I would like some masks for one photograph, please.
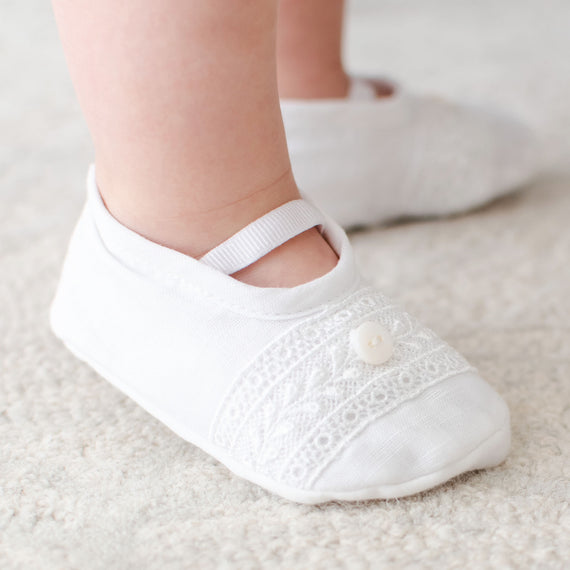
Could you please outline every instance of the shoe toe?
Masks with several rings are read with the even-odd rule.
[[[315,491],[344,494],[359,494],[359,498],[387,498],[407,495],[430,488],[466,471],[494,466],[504,461],[510,446],[509,411],[504,401],[486,382],[470,371],[441,382],[372,423],[359,434],[324,471],[314,485]]]
[[[537,175],[542,163],[542,153],[535,135],[526,125],[506,114],[481,107],[455,104],[434,98],[420,98],[415,102],[418,108],[417,153],[416,165],[407,190],[402,197],[406,200],[405,209],[412,215],[447,215],[471,210],[517,189]]]
[[[532,180],[540,170],[541,164],[541,150],[536,136],[532,130],[525,125],[514,120],[505,119],[497,123],[493,136],[495,148],[495,177],[494,186],[498,192],[503,194],[516,189]]]

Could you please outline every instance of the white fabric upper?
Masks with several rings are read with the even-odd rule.
[[[318,100],[282,100],[281,107],[294,174],[301,189],[340,224],[346,227],[377,223],[403,217],[448,215],[475,207],[515,189],[536,174],[539,166],[539,155],[535,138],[526,127],[505,115],[454,103],[433,97],[416,95],[395,84],[393,96],[380,98],[374,97],[374,89],[361,78],[353,82],[349,98]]]
[[[324,277],[292,289],[258,288],[240,282],[202,262],[146,240],[118,223],[107,211],[99,195],[93,168],[88,177],[88,200],[72,238],[51,315],[53,331],[81,358],[175,431],[212,454],[237,473],[291,499],[313,502],[330,499],[387,479],[392,487],[409,480],[414,473],[432,469],[429,461],[420,458],[421,466],[384,469],[390,462],[373,451],[387,446],[386,434],[404,450],[416,433],[405,426],[420,426],[426,433],[424,456],[429,458],[430,445],[439,448],[453,468],[438,475],[440,482],[458,472],[453,461],[463,458],[492,434],[501,434],[499,447],[462,465],[461,470],[487,466],[494,452],[500,462],[508,450],[508,412],[503,402],[456,351],[377,291],[361,284],[345,233],[323,215],[322,231],[339,255],[338,265]],[[351,331],[368,321],[378,322],[394,347],[390,359],[376,366],[363,360],[351,345]],[[455,381],[464,382],[463,397],[486,402],[488,410],[481,416],[482,406],[442,406],[440,413],[421,402],[437,389],[439,402],[456,401]],[[454,432],[446,435],[454,440],[453,452],[442,446],[441,429],[430,430],[430,421],[439,426],[452,409]],[[354,450],[368,448],[370,461],[356,472],[340,467]],[[371,489],[362,498],[397,494],[398,490]],[[370,346],[383,339],[373,336]],[[278,223],[278,209],[272,219]]]

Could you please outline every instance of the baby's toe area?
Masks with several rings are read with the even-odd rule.
[[[359,494],[359,498],[386,498],[406,495],[430,488],[466,471],[495,466],[504,460],[510,448],[509,411],[504,401],[484,380],[474,373],[467,372],[438,383],[367,426],[324,471],[314,484],[314,491],[336,493]]]

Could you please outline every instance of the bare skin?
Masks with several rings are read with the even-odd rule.
[[[348,78],[343,66],[342,57],[342,43],[343,21],[345,6],[344,0],[279,0],[277,47],[277,62],[279,93],[282,98],[344,98],[348,91]]]
[[[151,240],[197,258],[269,210],[300,196],[291,171],[279,105],[276,62],[277,0],[177,0],[125,2],[74,0],[54,0],[54,8],[70,72],[94,143],[98,185],[109,211],[123,224]],[[234,276],[255,286],[291,287],[316,278],[333,269],[338,257],[315,228],[304,233]]]
[[[279,0],[277,39],[277,62],[279,93],[281,98],[290,99],[311,99],[346,98],[349,88],[349,78],[343,65],[342,50],[345,4],[345,0]],[[379,98],[388,97],[393,94],[393,89],[388,83],[376,82],[376,93]]]

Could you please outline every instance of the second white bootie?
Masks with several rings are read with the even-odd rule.
[[[540,162],[537,142],[530,129],[508,116],[431,97],[413,94],[394,84],[392,96],[378,98],[374,80],[353,79],[348,99],[282,100],[281,105],[294,174],[301,189],[338,222],[345,227],[375,224],[406,217],[443,216],[466,211],[479,206],[511,191],[527,182],[537,173]]]

